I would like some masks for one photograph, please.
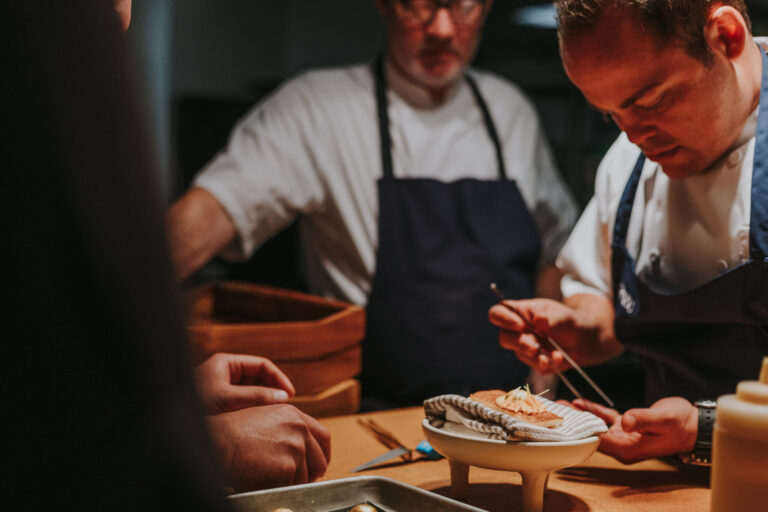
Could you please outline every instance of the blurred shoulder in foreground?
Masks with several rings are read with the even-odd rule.
[[[115,11],[103,0],[68,2],[26,0],[0,3],[0,51],[4,78],[0,82],[0,138],[2,142],[3,240],[6,280],[3,388],[6,429],[10,429],[13,473],[7,485],[23,509],[76,506],[77,510],[223,510],[217,467],[194,389],[162,231],[162,203],[152,185],[152,166],[144,124],[130,86],[126,50]]]

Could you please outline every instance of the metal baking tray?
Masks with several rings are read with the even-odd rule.
[[[233,495],[229,497],[238,512],[270,512],[279,508],[286,508],[296,512],[345,512],[357,504],[366,503],[374,506],[381,512],[415,512],[434,511],[449,512],[468,511],[483,512],[483,510],[389,478],[372,476],[356,477]]]

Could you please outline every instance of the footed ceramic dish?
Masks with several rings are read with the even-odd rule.
[[[459,499],[467,496],[469,465],[488,469],[519,472],[522,477],[522,486],[523,512],[542,512],[544,496],[549,472],[578,464],[590,457],[597,449],[600,439],[597,435],[574,441],[545,442],[539,441],[507,441],[483,438],[460,433],[446,431],[432,426],[426,418],[421,425],[425,435],[431,445],[449,460],[451,475],[451,484],[453,496]]]

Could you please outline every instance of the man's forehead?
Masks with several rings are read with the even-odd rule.
[[[617,73],[615,72],[649,74],[660,65],[660,57],[670,52],[671,45],[665,42],[654,32],[645,28],[642,24],[628,13],[626,9],[608,8],[593,26],[565,36],[561,40],[561,51],[564,64],[569,75],[577,75],[581,73]]]
[[[656,51],[629,44],[615,43],[607,45],[568,46],[564,48],[563,57],[564,66],[569,77],[582,92],[587,100],[599,109],[613,110],[627,107],[644,96],[664,87],[673,79],[675,63],[683,52],[669,46]]]

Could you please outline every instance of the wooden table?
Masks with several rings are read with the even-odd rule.
[[[549,480],[549,490],[545,499],[545,510],[562,512],[579,511],[668,511],[705,512],[709,510],[709,474],[707,469],[680,467],[657,460],[647,461],[631,465],[624,465],[605,455],[597,453],[580,465],[553,473]],[[450,497],[449,467],[447,460],[405,462],[398,458],[374,469],[352,474],[349,470],[389,450],[357,424],[357,418],[372,417],[409,447],[415,447],[424,437],[420,427],[424,412],[421,408],[409,408],[366,414],[326,418],[320,420],[332,433],[332,458],[327,473],[321,480],[330,480],[363,475],[384,476]],[[467,503],[492,512],[507,512],[517,510],[521,503],[521,479],[519,474],[472,467],[470,471],[470,494]]]

